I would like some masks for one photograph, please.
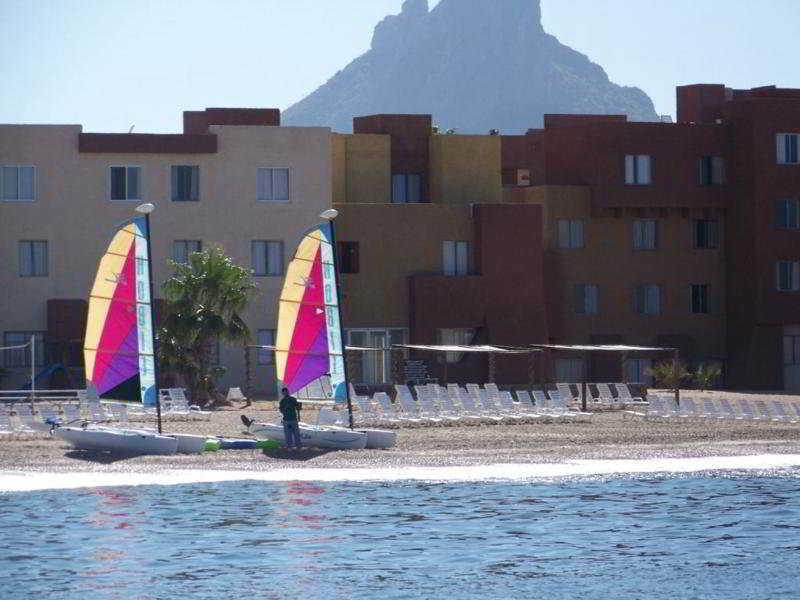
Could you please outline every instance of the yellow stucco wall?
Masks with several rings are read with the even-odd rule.
[[[453,135],[432,135],[429,140],[430,160],[430,197],[432,203],[443,204],[497,203],[502,201],[501,168],[501,141],[499,136]]]
[[[391,162],[390,139],[389,135],[365,134],[334,134],[332,138],[333,194],[334,203],[389,203],[391,199]]]

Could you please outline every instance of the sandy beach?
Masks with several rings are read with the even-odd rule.
[[[512,463],[548,463],[579,459],[621,459],[726,456],[772,454],[800,454],[800,424],[763,421],[689,419],[653,420],[621,411],[595,412],[589,422],[567,422],[549,419],[538,419],[525,422],[472,424],[468,426],[420,426],[399,428],[397,447],[391,450],[323,451],[308,448],[300,452],[240,450],[209,452],[199,455],[123,457],[75,452],[63,441],[43,435],[4,440],[0,457],[0,471],[68,472],[72,471],[145,472],[167,469],[265,470],[287,468],[337,468],[462,466]],[[229,408],[212,412],[203,420],[166,420],[163,431],[239,437],[246,437],[239,416],[244,413],[260,421],[274,421],[278,418],[271,402],[259,402],[248,408]],[[314,421],[309,411],[304,416],[307,421]]]

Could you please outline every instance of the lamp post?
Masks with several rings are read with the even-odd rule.
[[[156,325],[155,314],[155,300],[153,290],[152,248],[151,243],[150,215],[155,209],[155,205],[151,203],[144,203],[136,207],[135,212],[138,214],[143,215],[145,223],[148,266],[148,279],[151,323],[151,327],[153,334],[153,364],[155,396],[158,433],[162,434],[162,421],[159,386],[159,378],[158,355],[156,345],[156,338],[155,329]]]
[[[335,228],[335,220],[338,216],[338,210],[331,208],[322,212],[319,217],[329,222],[331,235],[331,244],[334,274],[337,298],[337,309],[339,320],[341,346],[345,391],[349,416],[349,425],[352,430],[354,427],[354,419],[353,415],[352,402],[349,391],[349,381],[345,340],[341,307],[341,296],[337,255]]]

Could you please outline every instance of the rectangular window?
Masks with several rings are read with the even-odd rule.
[[[598,286],[591,284],[578,284],[574,286],[574,306],[576,314],[598,314]]]
[[[800,200],[796,199],[782,199],[776,201],[776,227],[782,229],[790,229],[795,230],[800,229]]]
[[[694,248],[717,248],[719,244],[719,228],[717,220],[695,220],[694,225]]]
[[[392,203],[417,203],[422,202],[422,192],[421,185],[422,179],[419,174],[410,174],[403,173],[401,174],[392,174]]]
[[[173,261],[180,264],[188,264],[189,255],[193,253],[197,253],[202,251],[202,244],[201,240],[175,240],[173,243]]]
[[[49,273],[48,264],[48,242],[40,240],[23,240],[18,242],[18,254],[19,276],[24,277],[47,277]]]
[[[259,168],[257,171],[257,200],[260,202],[289,202],[289,168]]]
[[[690,308],[692,314],[709,314],[708,297],[708,284],[692,284],[690,287]]]
[[[171,187],[172,191],[171,196],[172,201],[199,201],[199,166],[187,165],[173,165],[171,168]]]
[[[651,184],[651,156],[647,155],[625,155],[625,183],[629,185],[647,185]]]
[[[584,224],[582,220],[558,219],[558,247],[562,249],[575,249],[584,247]]]
[[[275,329],[259,329],[257,332],[257,346],[274,346],[275,338]],[[263,348],[258,349],[257,357],[258,365],[274,365],[274,352],[275,351]]]
[[[634,237],[634,249],[639,250],[649,250],[656,249],[658,245],[658,224],[657,220],[651,219],[639,220],[634,221],[633,235]]]
[[[798,151],[798,142],[800,134],[794,133],[780,133],[776,135],[777,161],[778,164],[800,164],[800,155]]]
[[[555,374],[557,382],[582,382],[584,379],[583,375],[584,371],[584,363],[583,359],[569,358],[559,358],[555,360]]]
[[[660,286],[653,284],[646,284],[637,286],[635,296],[635,309],[637,313],[651,315],[657,315],[661,313],[661,299]]]
[[[777,262],[777,287],[779,291],[792,292],[800,291],[800,262],[784,261]]]
[[[469,272],[469,243],[466,241],[442,241],[442,271],[444,275],[451,276],[466,276]]]
[[[343,274],[355,274],[359,273],[359,242],[353,242],[341,241],[337,243],[339,272]]]
[[[251,265],[254,276],[264,277],[267,276],[282,276],[284,273],[284,247],[282,241],[257,240],[252,242],[251,247]]]
[[[3,343],[3,347],[18,346],[24,346],[26,347],[4,350],[3,362],[4,366],[10,368],[27,367],[31,367],[31,349],[30,344],[32,336],[34,338],[35,366],[44,366],[45,362],[45,348],[44,340],[45,332],[23,331],[9,331],[4,332]]]
[[[438,329],[438,343],[442,345],[447,345],[464,346],[471,345],[475,334],[475,329],[469,328],[450,328],[446,329]],[[445,354],[447,363],[455,363],[460,362],[464,354],[463,352],[446,352]]]
[[[11,165],[0,167],[0,200],[7,201],[33,201],[35,198],[35,168],[32,166],[18,166]]]
[[[704,156],[700,158],[700,184],[705,186],[720,185],[724,183],[724,158],[716,156]]]
[[[624,374],[626,383],[641,383],[651,385],[652,383],[652,378],[650,371],[652,364],[651,359],[628,359],[624,361]]]
[[[784,365],[800,365],[800,335],[784,335],[783,339],[784,357]]]
[[[112,166],[110,169],[110,198],[117,201],[128,200],[141,200],[141,167],[133,166]]]

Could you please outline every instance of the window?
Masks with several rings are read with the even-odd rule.
[[[658,245],[658,222],[653,219],[646,219],[644,220],[638,220],[634,221],[634,227],[633,231],[634,239],[634,249],[639,250],[649,250],[656,249]]]
[[[717,248],[719,244],[719,229],[717,220],[695,220],[694,225],[694,248]]]
[[[443,241],[442,266],[443,274],[447,276],[464,276],[468,274],[469,268],[469,243],[466,241]]]
[[[584,224],[582,220],[576,220],[558,219],[558,247],[564,249],[584,248]]]
[[[724,158],[716,156],[704,156],[700,158],[700,184],[705,186],[720,185],[724,183]]]
[[[569,358],[559,358],[555,360],[555,374],[557,382],[582,382],[584,379],[583,375],[584,371],[584,363],[583,359]]]
[[[784,365],[800,365],[800,335],[783,335],[783,343]]]
[[[199,201],[199,166],[183,165],[173,165],[171,168],[171,197],[172,201]]]
[[[422,201],[421,192],[421,176],[418,174],[392,174],[392,203],[418,203]]]
[[[690,287],[690,308],[692,314],[709,314],[708,299],[708,284],[692,284]]]
[[[777,264],[777,286],[779,291],[784,291],[793,292],[800,291],[800,262],[780,261]]]
[[[437,329],[439,345],[450,345],[461,346],[470,345],[475,335],[475,329],[469,328],[451,328],[447,329]],[[445,352],[445,358],[447,363],[457,363],[462,359],[464,352]]]
[[[798,138],[800,138],[800,134],[794,133],[780,133],[776,135],[777,159],[777,164],[796,164],[800,163],[800,157],[798,151]]]
[[[34,339],[35,366],[44,366],[45,362],[44,332],[24,331],[8,331],[4,333],[3,347],[16,346],[24,346],[24,347],[5,350],[3,360],[4,366],[10,368],[31,366],[31,349],[30,344],[32,336]]]
[[[33,166],[15,166],[12,165],[0,167],[0,200],[9,201],[33,201],[35,198],[35,170]]]
[[[651,184],[651,157],[648,155],[625,155],[625,183],[629,185],[647,185]]]
[[[645,284],[637,287],[635,295],[635,311],[641,314],[655,315],[660,314],[661,310],[660,286],[653,284]]]
[[[393,382],[392,352],[369,351],[371,352],[360,352],[350,356],[355,358],[349,364],[354,368],[348,373],[353,383],[374,384],[384,384]],[[393,345],[407,343],[407,330],[402,328],[376,328],[374,329],[361,329],[347,330],[348,345],[357,347],[380,348],[389,348]]]
[[[355,274],[359,273],[359,242],[349,242],[341,241],[337,243],[339,272],[345,274]]]
[[[598,314],[598,286],[590,284],[578,284],[574,286],[574,306],[576,314]]]
[[[274,346],[275,340],[275,329],[259,329],[257,332],[257,346]],[[259,347],[257,355],[257,365],[274,365],[274,351]]]
[[[141,191],[140,187],[141,179],[141,168],[134,166],[112,166],[110,169],[110,194],[111,200],[141,200]]]
[[[193,253],[197,253],[202,251],[202,242],[199,240],[175,240],[173,243],[173,261],[180,264],[187,264],[189,261],[189,255]]]
[[[259,168],[257,171],[257,200],[260,202],[289,202],[289,168]]]
[[[24,277],[48,277],[48,242],[37,240],[24,240],[18,242],[19,266],[19,276]]]
[[[258,240],[252,242],[251,249],[251,264],[254,276],[282,276],[284,273],[284,249],[282,241],[267,241]]]
[[[651,385],[652,383],[652,377],[650,373],[652,365],[651,359],[628,359],[624,361],[624,372],[625,382],[630,383],[641,383]]]
[[[781,229],[800,229],[800,200],[794,199],[784,199],[776,201],[776,226]]]

